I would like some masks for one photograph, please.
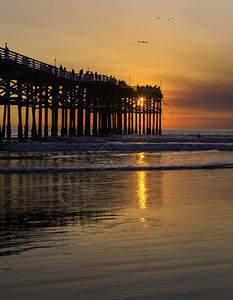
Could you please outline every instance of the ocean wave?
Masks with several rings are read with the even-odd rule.
[[[15,174],[38,173],[70,173],[93,172],[111,172],[122,171],[120,172],[127,171],[139,171],[168,170],[188,170],[221,169],[226,169],[233,168],[233,164],[200,164],[198,165],[171,165],[165,166],[167,165],[159,166],[127,166],[105,167],[83,167],[63,168],[59,167],[41,168],[32,168],[34,167],[26,168],[15,167],[13,168],[0,168],[0,174]]]
[[[149,152],[172,151],[206,151],[210,150],[227,151],[233,151],[233,142],[229,139],[222,141],[223,140],[213,141],[208,140],[200,142],[197,140],[193,141],[180,139],[179,140],[155,139],[139,139],[141,138],[133,139],[121,139],[117,140],[104,138],[92,139],[77,138],[46,142],[36,142],[32,141],[20,142],[12,142],[2,146],[2,151],[13,152],[37,152],[74,151],[95,151],[130,152]]]

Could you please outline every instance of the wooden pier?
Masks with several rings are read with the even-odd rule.
[[[161,134],[161,101],[163,96],[159,87],[144,86],[130,87],[124,81],[118,80],[113,77],[90,72],[83,73],[82,69],[78,74],[73,71],[69,72],[64,68],[60,68],[44,63],[9,50],[6,45],[5,49],[0,47],[0,138],[12,139],[11,129],[12,113],[12,107],[17,106],[17,116],[18,130],[18,139],[39,138],[51,136],[77,136],[125,134]]]

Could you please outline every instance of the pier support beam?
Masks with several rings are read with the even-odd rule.
[[[85,136],[90,136],[90,107],[91,103],[90,92],[87,88],[86,90],[85,97]]]
[[[37,136],[36,120],[35,109],[35,103],[33,103],[32,106],[32,129],[31,134],[32,138],[36,138]]]
[[[117,101],[117,134],[121,134],[120,135],[122,134],[122,98],[121,94],[120,94]]]
[[[152,108],[153,112],[153,118],[152,131],[153,136],[155,133],[155,98],[153,98],[153,110]]]
[[[38,137],[41,138],[42,136],[42,105],[43,97],[41,88],[40,87],[39,96],[39,116],[38,131]]]
[[[23,138],[23,134],[22,117],[22,84],[19,80],[17,83],[18,93],[18,138],[20,142]]]
[[[7,108],[7,139],[10,140],[11,138],[11,105],[9,104]]]
[[[44,137],[47,138],[48,136],[48,86],[46,86],[45,89],[45,97],[44,101],[45,109],[44,108],[45,113],[44,118]]]
[[[162,112],[161,107],[161,98],[159,101],[159,135],[161,135],[161,116]]]
[[[75,97],[74,88],[72,87],[70,87],[69,90],[70,107],[70,115],[69,122],[70,120],[69,127],[69,136],[73,137],[76,136],[76,132],[75,119],[75,100],[74,95]]]
[[[134,110],[133,105],[134,99],[132,98],[130,99],[130,103],[131,117],[131,129],[130,133],[133,134],[134,132]]]
[[[95,100],[94,98],[93,111],[93,135],[96,136],[97,136],[98,132],[97,123],[97,101],[98,103],[97,97]]]
[[[137,136],[138,130],[138,119],[137,106],[135,109],[135,133]]]
[[[143,124],[142,133],[145,134],[145,108],[143,105],[143,113],[142,111],[143,115]]]
[[[159,108],[158,100],[157,98],[156,105],[156,134],[157,136],[159,131],[158,128],[158,122]]]
[[[7,139],[10,140],[11,138],[11,112],[10,95],[10,80],[7,80],[6,83],[5,98],[6,98],[8,103],[7,108]]]
[[[31,136],[32,138],[36,138],[37,136],[36,118],[35,107],[36,107],[37,95],[37,86],[35,86],[34,90],[32,87],[32,104],[31,108],[32,112],[32,125]]]
[[[151,109],[152,102],[150,98],[149,100],[149,105],[148,109],[149,121],[148,130],[148,134],[151,134],[151,119],[152,107]]]
[[[52,88],[52,120],[51,133],[52,137],[56,137],[58,133],[58,90],[59,90],[57,85],[53,85]]]
[[[28,139],[29,123],[29,104],[26,105],[25,119],[24,134],[25,139]]]
[[[127,134],[128,133],[128,129],[127,124],[128,126],[127,121],[127,100],[125,97],[123,101],[124,103],[124,134]]]
[[[63,105],[62,107],[62,116],[61,131],[61,136],[63,137],[65,134],[65,109]]]
[[[82,136],[83,134],[83,109],[84,93],[84,88],[81,86],[79,86],[78,89],[78,123],[77,134],[78,136]]]
[[[5,138],[6,128],[6,119],[7,109],[7,105],[4,105],[3,117],[2,132],[2,138]]]

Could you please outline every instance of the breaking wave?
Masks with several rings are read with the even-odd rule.
[[[233,164],[207,164],[205,165],[177,165],[171,166],[173,165],[167,166],[135,166],[103,167],[85,167],[63,168],[59,167],[59,168],[55,167],[47,168],[10,168],[0,168],[0,174],[14,174],[37,173],[68,173],[91,172],[99,172],[132,171],[142,171],[165,170],[192,170],[203,169],[201,170],[208,169],[226,169],[233,168]]]
[[[64,151],[105,151],[128,152],[149,152],[172,151],[206,151],[210,150],[229,151],[233,151],[233,138],[229,137],[226,138],[222,137],[206,137],[200,140],[192,137],[188,138],[178,137],[149,137],[151,138],[143,137],[132,137],[96,138],[92,137],[78,138],[59,138],[41,142],[30,141],[20,142],[13,142],[3,145],[0,150],[10,152],[41,152]]]

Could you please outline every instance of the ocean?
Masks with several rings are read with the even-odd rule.
[[[0,154],[0,299],[186,299],[232,299],[233,293],[233,130],[164,130],[162,136],[118,136],[106,137],[52,138],[42,142],[29,141],[23,142],[14,141],[3,146]]]

